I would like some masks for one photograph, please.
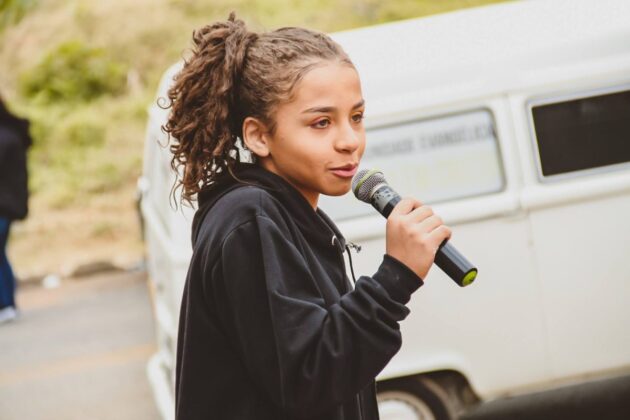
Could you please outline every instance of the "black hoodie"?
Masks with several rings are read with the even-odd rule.
[[[285,419],[378,420],[374,379],[402,345],[399,324],[410,312],[405,305],[423,281],[403,264],[386,255],[373,277],[361,276],[353,289],[346,275],[343,255],[345,239],[321,209],[314,210],[303,196],[284,179],[253,164],[241,164],[236,173],[242,184],[225,177],[223,181],[199,195],[199,207],[193,221],[193,253],[183,294],[179,325],[176,386],[176,416],[177,420],[216,419],[280,420]]]

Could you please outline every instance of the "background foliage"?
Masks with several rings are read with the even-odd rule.
[[[0,0],[0,30],[1,30],[8,26],[17,22],[24,17],[29,10],[36,5],[36,0]]]

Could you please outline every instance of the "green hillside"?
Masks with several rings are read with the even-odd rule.
[[[49,271],[62,272],[75,264],[102,259],[115,259],[122,263],[139,259],[142,249],[135,208],[135,183],[141,172],[146,109],[151,102],[161,73],[186,52],[193,29],[227,16],[232,9],[254,30],[272,29],[281,26],[304,26],[329,32],[492,3],[501,0],[397,0],[386,2],[374,0],[257,1],[195,0],[111,0],[99,2],[84,0],[0,0],[0,93],[16,112],[31,119],[35,144],[29,155],[31,198],[31,213],[28,220],[15,226],[9,250],[17,272],[21,277]]]

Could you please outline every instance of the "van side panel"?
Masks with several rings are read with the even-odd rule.
[[[411,312],[402,325],[403,346],[378,378],[382,379],[443,369],[451,369],[464,373],[479,396],[487,397],[504,390],[542,381],[549,374],[546,361],[544,324],[539,284],[534,266],[529,228],[524,214],[510,217],[498,218],[455,226],[452,241],[479,269],[479,277],[471,286],[460,288],[436,267],[432,268],[423,287],[414,294],[409,305]],[[384,238],[360,242],[364,249],[356,257],[356,266],[360,267],[361,275],[375,271],[385,249]]]
[[[554,377],[565,377],[622,367],[630,367],[630,247],[628,240],[630,233],[630,191],[624,194],[588,200],[570,204],[562,203],[532,211],[531,220],[535,254],[540,271],[549,336],[550,354]]]

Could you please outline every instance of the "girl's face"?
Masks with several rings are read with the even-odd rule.
[[[291,102],[283,103],[277,106],[275,115],[276,129],[274,134],[259,132],[258,141],[246,141],[250,149],[258,155],[258,160],[263,167],[285,179],[300,192],[315,209],[320,194],[339,196],[349,191],[352,178],[356,171],[365,148],[365,132],[362,119],[365,107],[358,75],[354,68],[344,63],[327,62],[308,71],[295,86]]]

